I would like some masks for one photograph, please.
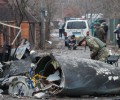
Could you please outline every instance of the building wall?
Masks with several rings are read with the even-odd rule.
[[[39,39],[40,35],[40,29],[39,24],[33,23],[30,24],[34,24],[35,28],[32,29],[32,33],[30,33],[30,30],[29,23],[25,22],[24,21],[21,25],[22,32],[21,30],[20,38],[23,39],[25,38],[30,42],[32,42],[32,46],[36,46],[39,45],[40,37]],[[6,30],[8,39],[7,37],[7,42],[10,46],[11,44],[12,43],[14,39],[17,34],[16,35],[16,30],[13,28],[7,27]],[[4,42],[3,37],[3,33],[0,33],[0,47],[3,47]],[[10,25],[15,25],[15,23],[7,23]],[[33,40],[31,41],[31,37]],[[33,35],[30,35],[31,34]]]
[[[26,22],[25,22],[21,24],[21,30],[22,28],[21,35],[22,40],[24,38],[28,40],[29,42],[29,24]]]

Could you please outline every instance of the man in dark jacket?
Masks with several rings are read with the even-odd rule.
[[[104,30],[105,34],[104,39],[106,44],[107,40],[108,30],[108,26],[106,22],[103,22],[101,25]]]
[[[116,38],[117,43],[119,48],[120,48],[120,25],[119,23],[114,31]]]
[[[76,35],[72,35],[68,41],[68,49],[69,49],[72,50],[70,49],[76,50],[77,46],[75,36]]]

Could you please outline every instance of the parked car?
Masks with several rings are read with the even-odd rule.
[[[71,35],[75,35],[76,39],[79,37],[87,36],[86,35],[86,33],[89,32],[90,28],[89,30],[89,25],[87,20],[83,19],[74,19],[66,21],[64,29],[65,41],[65,45],[66,47],[68,43],[68,39],[69,39]]]

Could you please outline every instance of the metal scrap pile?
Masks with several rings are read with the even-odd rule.
[[[60,85],[61,75],[61,71],[57,62],[56,61],[52,61],[48,63],[47,62],[52,59],[48,56],[47,57],[47,58],[42,57],[37,54],[34,53],[36,52],[31,51],[31,54],[28,48],[29,44],[28,46],[29,43],[24,44],[26,45],[20,46],[18,47],[16,51],[14,50],[16,49],[11,49],[16,53],[10,54],[12,55],[11,56],[14,54],[15,56],[14,60],[9,61],[5,62],[1,62],[0,64],[2,76],[0,77],[2,78],[1,83],[1,88],[2,90],[4,86],[6,91],[7,88],[9,94],[15,97],[19,97],[30,96],[30,97],[34,96],[38,98],[46,97],[47,96],[56,94],[61,88],[59,85]],[[41,61],[42,59],[46,59],[45,61]]]
[[[71,54],[62,54],[64,55],[58,54],[43,54],[39,54],[35,52],[31,53],[32,51],[28,54],[28,51],[26,57],[22,57],[26,54],[25,53],[26,50],[22,49],[24,53],[21,52],[22,55],[20,55],[21,59],[18,59],[2,63],[1,64],[3,72],[3,76],[1,79],[1,89],[3,89],[3,93],[7,90],[10,95],[14,97],[27,97],[44,98],[48,98],[55,95],[64,96],[75,96],[86,95],[107,94],[120,94],[120,90],[119,86],[120,82],[120,70],[118,70],[118,68],[106,63],[89,59],[78,58],[77,56],[71,57]],[[15,53],[18,54],[20,53]]]
[[[61,89],[59,85],[60,84],[61,76],[61,70],[57,67],[59,67],[56,61],[51,61],[51,63],[47,65],[47,62],[52,59],[49,56],[45,61],[41,61],[42,59],[43,58],[34,52],[36,51],[30,51],[30,45],[26,38],[21,41],[22,42],[17,44],[17,48],[15,45],[15,43],[17,39],[21,32],[21,28],[19,27],[10,25],[0,22],[1,27],[0,30],[0,34],[2,34],[3,38],[3,47],[0,47],[0,88],[2,92],[0,93],[9,94],[15,97],[23,97],[30,96],[30,97],[34,96],[38,98],[42,98],[43,97],[48,96],[51,94],[53,95],[59,91],[59,89]],[[7,35],[6,31],[4,31],[4,26],[7,27],[13,28],[17,30],[18,30],[18,32],[11,44],[8,44],[7,39],[8,36]],[[13,44],[16,47],[12,48]],[[49,66],[51,67],[48,67]]]

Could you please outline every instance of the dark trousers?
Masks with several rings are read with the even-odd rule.
[[[59,29],[59,37],[63,38],[62,37],[63,30],[61,29]]]
[[[107,43],[107,33],[104,37],[105,43]]]
[[[68,49],[69,49],[72,50],[70,49],[76,50],[77,46],[76,45],[72,45],[68,44]]]
[[[118,40],[117,41],[118,46],[120,49],[120,39]]]

